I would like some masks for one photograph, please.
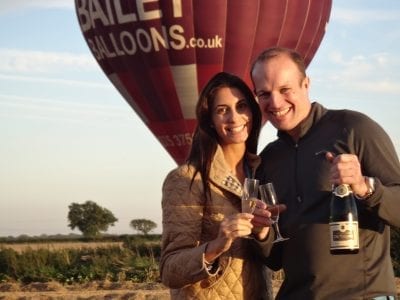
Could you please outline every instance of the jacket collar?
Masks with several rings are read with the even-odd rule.
[[[242,193],[242,185],[236,176],[232,174],[225,160],[222,148],[218,146],[211,165],[210,172],[210,181],[218,186],[235,194],[240,197]],[[255,171],[261,162],[261,159],[258,155],[247,152],[245,155],[245,160],[250,170],[250,175],[254,178]]]
[[[306,118],[298,125],[299,127],[300,134],[299,135],[299,139],[303,138],[316,123],[326,114],[327,110],[327,109],[320,104],[316,102],[312,102],[310,112]],[[289,135],[284,131],[279,130],[277,134],[280,138],[288,137]]]

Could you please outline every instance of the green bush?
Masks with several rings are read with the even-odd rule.
[[[8,249],[0,249],[0,280],[3,281],[7,279],[8,278],[14,278],[18,276],[16,270],[17,272],[17,267],[18,261],[17,254],[14,250]]]
[[[56,281],[67,284],[78,283],[84,283],[95,280],[108,280],[116,282],[124,280],[128,280],[136,282],[153,282],[158,280],[159,276],[158,264],[160,249],[159,243],[144,241],[140,244],[129,240],[129,247],[109,247],[87,248],[75,249],[71,248],[58,250],[40,249],[36,250],[28,249],[20,253],[8,248],[0,248],[0,281],[15,280],[23,283]]]
[[[93,241],[102,242],[112,242],[110,241],[119,242],[128,239],[132,240],[137,243],[154,242],[160,241],[162,235],[158,234],[148,234],[145,238],[143,235],[127,234],[120,235],[108,234],[103,234],[102,236],[95,239],[82,236],[84,235],[71,233],[67,235],[58,234],[54,235],[45,235],[35,236],[21,235],[16,237],[12,236],[6,237],[0,237],[0,243],[37,243],[64,242],[89,242]]]

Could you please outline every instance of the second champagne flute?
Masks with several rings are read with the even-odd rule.
[[[268,206],[266,207],[273,207],[276,212],[272,216],[271,214],[272,225],[276,234],[276,239],[272,242],[278,242],[287,240],[290,238],[284,238],[281,234],[279,228],[278,222],[279,218],[279,202],[273,185],[271,182],[259,186],[259,187],[261,198]]]

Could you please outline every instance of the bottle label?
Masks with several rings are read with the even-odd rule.
[[[349,222],[345,221],[343,222],[334,222],[330,223],[330,239],[331,250],[342,249],[359,249],[359,243],[358,222],[356,221]]]
[[[349,185],[345,184],[341,184],[341,185],[335,187],[333,191],[333,194],[338,197],[343,198],[351,194],[352,192],[352,191]]]

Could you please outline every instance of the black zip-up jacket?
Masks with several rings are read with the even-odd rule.
[[[285,279],[276,299],[368,299],[381,295],[396,295],[393,270],[390,254],[390,225],[400,227],[400,164],[394,147],[389,137],[379,125],[368,117],[360,113],[348,110],[329,110],[314,102],[309,116],[302,122],[300,139],[297,144],[284,132],[278,132],[278,139],[268,145],[261,153],[262,163],[258,170],[258,177],[264,182],[273,181],[281,202],[287,204],[287,210],[281,214],[280,222],[281,230],[290,240],[275,244],[270,255],[267,259],[267,265],[273,270],[284,269]],[[376,191],[367,200],[357,200],[359,221],[360,249],[358,254],[340,255],[330,255],[329,220],[329,208],[331,196],[331,185],[328,178],[330,166],[324,155],[315,155],[322,150],[328,150],[336,154],[349,153],[357,155],[361,165],[363,175],[376,178]]]

